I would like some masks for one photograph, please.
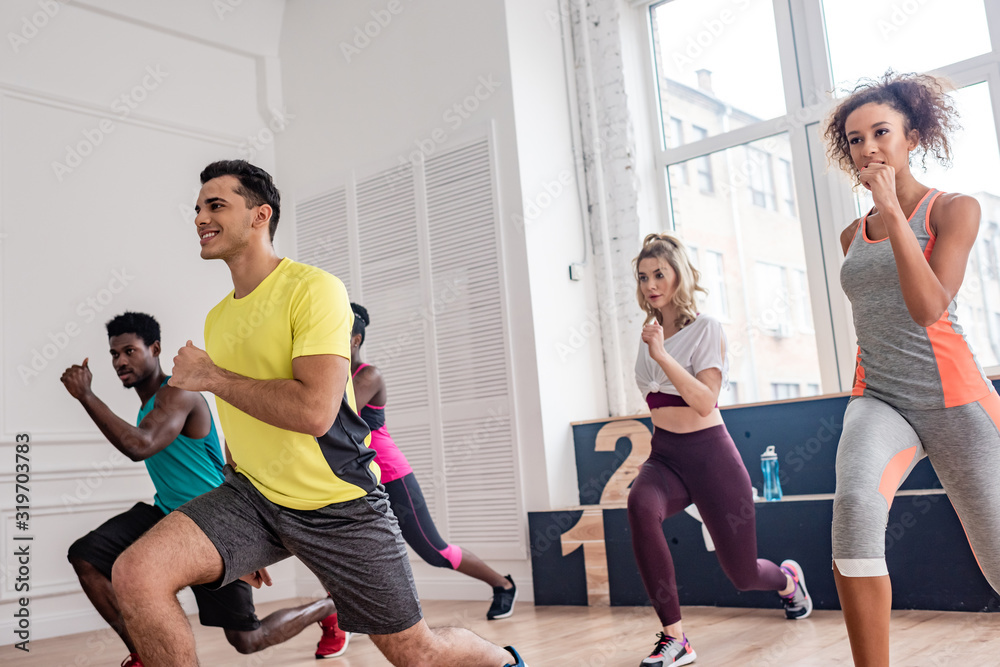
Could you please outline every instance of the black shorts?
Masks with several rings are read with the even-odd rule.
[[[403,539],[385,493],[380,488],[359,499],[333,504],[314,510],[295,510],[274,504],[262,495],[245,476],[236,473],[227,464],[224,484],[177,508],[196,523],[216,547],[224,563],[223,578],[208,586],[224,586],[244,575],[294,555],[315,575],[329,592],[338,609],[338,624],[346,631],[367,634],[393,634],[409,628],[421,620],[422,615]]]
[[[118,556],[165,516],[159,508],[140,502],[127,511],[110,519],[72,544],[68,553],[68,558],[82,560],[89,563],[110,580],[114,563]],[[238,580],[216,591],[200,585],[191,586],[199,609],[199,619],[202,625],[241,631],[250,631],[258,629],[261,623],[255,614],[251,586],[245,582]]]

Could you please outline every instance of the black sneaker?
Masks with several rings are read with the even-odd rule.
[[[789,559],[782,562],[780,566],[793,580],[796,587],[790,596],[781,596],[782,603],[785,609],[786,618],[792,620],[799,620],[807,618],[813,609],[813,602],[808,594],[801,566],[794,560]]]
[[[528,667],[523,660],[512,646],[507,646],[503,648],[508,651],[515,658],[515,662],[511,663],[507,663],[504,667]],[[508,579],[510,578],[508,574]]]
[[[502,587],[493,587],[493,601],[487,615],[487,620],[494,620],[506,618],[512,615],[514,603],[517,597],[517,588],[510,575],[506,575],[506,579],[511,583],[512,587],[509,590]]]

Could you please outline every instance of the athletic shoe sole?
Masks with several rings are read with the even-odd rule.
[[[640,664],[640,667],[679,667],[693,663],[697,658],[696,652],[692,651],[678,660],[669,664],[662,661],[658,663],[650,663],[644,662]]]
[[[338,651],[334,653],[322,655],[318,654],[314,655],[316,659],[325,659],[338,657],[344,654],[348,647],[352,633],[350,632],[346,632],[345,642],[343,647]]]
[[[514,596],[511,602],[511,607],[506,613],[494,616],[487,620],[498,620],[507,618],[511,616],[513,612],[514,606],[518,596],[518,592],[519,591],[515,590]]]
[[[813,602],[811,597],[808,592],[803,571],[800,565],[794,560],[790,559],[786,559],[781,565],[792,568],[796,572],[798,579],[798,584],[806,597],[806,613],[789,620],[802,620],[809,617],[813,609]]]

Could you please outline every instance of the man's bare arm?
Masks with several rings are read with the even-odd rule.
[[[338,413],[350,372],[349,359],[335,355],[316,355],[296,357],[292,361],[293,379],[258,380],[225,370],[215,365],[204,350],[197,348],[189,341],[175,356],[173,374],[168,384],[192,391],[209,391],[236,408],[266,423],[279,428],[305,433],[318,437],[327,433]]]
[[[181,432],[193,408],[196,395],[169,387],[158,392],[154,408],[143,419],[137,427],[120,418],[99,398],[91,390],[91,374],[85,359],[83,366],[75,365],[65,371],[61,380],[71,395],[78,399],[88,414],[111,444],[133,461],[142,461],[161,451],[174,441]]]

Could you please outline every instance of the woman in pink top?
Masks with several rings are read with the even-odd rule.
[[[436,567],[449,568],[478,579],[493,587],[493,602],[487,614],[489,621],[511,616],[518,589],[509,574],[505,577],[487,565],[473,553],[443,540],[436,529],[417,481],[410,465],[389,434],[385,425],[386,389],[384,378],[375,366],[363,363],[360,358],[360,351],[370,319],[366,309],[360,305],[351,303],[355,316],[351,340],[353,386],[359,413],[371,430],[370,447],[376,451],[376,462],[381,470],[381,481],[385,488],[402,534],[408,545],[429,564]]]

